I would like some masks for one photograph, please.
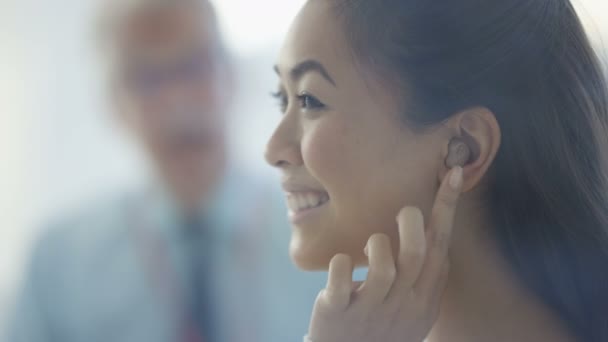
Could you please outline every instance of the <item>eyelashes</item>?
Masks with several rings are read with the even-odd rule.
[[[296,96],[296,100],[297,100],[301,109],[305,111],[319,111],[323,110],[327,108],[325,104],[315,97],[305,92],[303,92]],[[278,103],[280,109],[282,113],[286,112],[289,105],[289,100],[287,96],[284,91],[281,90],[277,92],[272,92],[271,95]]]
[[[279,91],[275,92],[271,92],[271,97],[273,97],[276,101],[281,111],[281,113],[285,113],[287,109],[288,101],[287,97],[283,91]]]
[[[319,111],[320,110],[325,109],[325,105],[319,100],[315,97],[306,93],[303,93],[297,96],[300,103],[301,107],[307,110]]]

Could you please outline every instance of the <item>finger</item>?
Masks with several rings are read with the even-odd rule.
[[[425,302],[428,308],[439,308],[441,304],[442,297],[445,291],[447,285],[449,270],[449,262],[447,261],[440,266],[439,275],[423,289],[416,289],[416,295],[420,296]]]
[[[458,200],[461,192],[463,177],[463,169],[458,166],[449,171],[439,189],[431,214],[427,235],[427,255],[420,278],[415,286],[420,290],[432,291],[437,286],[434,286],[440,279],[447,260],[447,255],[451,238],[454,218]]]
[[[343,254],[337,254],[330,262],[328,276],[328,280],[326,288],[324,289],[320,298],[326,304],[337,310],[343,310],[347,308],[350,303],[352,288],[352,282],[353,264],[350,256]]]
[[[370,237],[366,248],[369,260],[369,266],[367,278],[357,292],[357,297],[360,301],[370,305],[382,304],[387,296],[394,282],[396,274],[396,268],[389,237],[384,234],[375,234]]]
[[[430,290],[433,293],[438,295],[435,296],[435,305],[439,305],[439,302],[441,298],[441,295],[446,286],[448,278],[449,270],[449,261],[445,260],[447,261],[442,264],[438,278],[434,285]]]
[[[452,230],[454,217],[458,201],[461,191],[463,179],[463,169],[458,166],[449,171],[439,189],[432,210],[428,230],[430,247],[446,253],[448,249]]]
[[[363,284],[363,281],[353,281],[352,284],[352,292],[356,292],[356,291],[360,290]]]
[[[404,288],[411,289],[416,281],[419,277],[424,264],[426,253],[426,241],[423,216],[421,211],[417,208],[413,207],[404,207],[399,213],[397,219],[399,228],[400,244],[400,248],[397,265],[397,278],[399,288]]]

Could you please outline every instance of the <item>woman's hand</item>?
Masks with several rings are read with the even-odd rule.
[[[394,260],[389,239],[385,234],[375,234],[369,240],[365,252],[369,259],[369,269],[367,278],[360,286],[352,281],[353,264],[349,256],[341,254],[335,256],[330,263],[327,287],[321,291],[314,306],[309,333],[310,341],[318,342],[422,342],[430,331],[438,315],[440,299],[446,285],[448,270],[448,250],[452,229],[455,210],[462,186],[462,168],[456,167],[447,174],[438,192],[426,230],[421,210],[411,207],[404,207],[397,216],[400,239],[400,248],[398,260]]]

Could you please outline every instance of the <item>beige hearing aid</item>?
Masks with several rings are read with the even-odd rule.
[[[462,139],[458,138],[454,138],[449,142],[448,149],[448,153],[445,161],[445,165],[450,169],[456,166],[465,166],[469,160],[471,155],[471,151],[469,147]]]

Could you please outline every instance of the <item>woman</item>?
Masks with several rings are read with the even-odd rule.
[[[380,341],[565,341],[608,341],[608,208],[605,148],[608,117],[605,86],[599,65],[569,0],[383,0],[310,0],[295,20],[281,52],[276,68],[281,83],[277,95],[284,116],[268,144],[267,161],[281,170],[293,229],[291,255],[298,267],[310,270],[330,268],[328,286],[317,298],[308,337],[313,342]],[[368,278],[362,285],[351,282],[352,267],[369,264]]]

